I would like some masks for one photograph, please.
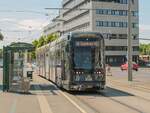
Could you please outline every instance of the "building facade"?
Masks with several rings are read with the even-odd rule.
[[[65,10],[61,10],[60,13],[59,18],[60,18],[65,21],[61,21],[60,29],[59,27],[55,28],[55,32],[59,29],[64,33],[70,32],[83,31],[90,31],[102,33],[105,39],[106,51],[106,63],[113,65],[119,65],[126,61],[127,59],[127,51],[128,23],[128,0],[63,0],[62,3],[62,8]],[[138,0],[131,0],[132,4],[131,6],[132,12],[132,35],[133,41],[132,39],[133,51],[133,61],[138,61],[139,57],[139,26],[138,28],[139,20],[139,15],[138,17],[139,7]]]

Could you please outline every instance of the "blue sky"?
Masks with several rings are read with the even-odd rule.
[[[149,7],[150,3],[150,0],[139,0],[139,16],[140,20],[139,25],[140,23],[140,37],[143,38],[149,38],[150,40],[150,5]],[[144,40],[144,43],[150,43],[150,41],[145,42]],[[142,40],[141,42],[143,42]]]
[[[0,29],[2,33],[3,33],[5,37],[4,41],[0,42],[0,48],[4,45],[8,44],[14,41],[23,41],[30,42],[41,35],[41,33],[43,26],[48,24],[52,18],[56,16],[58,11],[49,11],[44,9],[44,8],[49,7],[60,7],[61,3],[61,0],[0,0]],[[32,11],[41,12],[39,13],[27,13],[29,12],[24,13],[14,12],[16,11]],[[45,16],[48,12],[49,16]]]
[[[1,42],[0,43],[0,47],[4,46],[3,45],[11,43],[13,41],[23,41],[30,42],[41,35],[42,27],[50,22],[50,19],[54,17],[57,13],[51,10],[51,11],[46,10],[43,8],[50,7],[60,7],[61,5],[61,0],[0,0],[0,28],[5,37],[5,40]],[[150,8],[149,3],[150,5],[150,0],[139,0],[139,4],[140,26],[140,37],[145,38],[150,38],[150,20],[149,22],[150,16]],[[18,11],[27,10],[25,11],[29,10],[41,12],[40,14],[34,13],[22,13],[14,12],[20,10]],[[45,16],[46,13],[48,13],[52,16]]]

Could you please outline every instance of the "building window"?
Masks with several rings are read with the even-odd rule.
[[[139,13],[138,15],[138,11],[132,11],[132,16],[138,17]]]
[[[128,0],[119,0],[121,4],[128,4]]]
[[[106,51],[127,51],[127,46],[106,46]]]
[[[132,23],[132,27],[134,28],[138,28],[139,27],[138,23]]]
[[[96,14],[104,15],[108,15],[121,16],[127,16],[128,15],[128,11],[126,10],[118,10],[104,9],[96,9]],[[132,12],[132,16],[137,17],[138,17],[138,11],[132,11],[131,14]]]
[[[139,51],[139,46],[134,46],[133,49],[133,51]]]
[[[128,0],[93,0],[91,1],[98,2],[110,2],[111,4],[111,2],[123,4],[128,4]]]
[[[99,27],[114,27],[127,28],[127,22],[118,22],[104,21],[96,21],[96,26]]]
[[[96,14],[105,15],[109,15],[122,16],[127,16],[128,12],[127,14],[127,10],[118,10],[104,9],[96,9]],[[135,15],[135,14],[134,13],[134,15]]]
[[[127,51],[127,46],[106,46],[106,51]],[[139,46],[133,46],[133,51],[139,51]]]

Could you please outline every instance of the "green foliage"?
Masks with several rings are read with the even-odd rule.
[[[37,48],[38,48],[51,42],[57,39],[58,38],[58,34],[56,33],[54,34],[50,34],[46,36],[42,36],[38,39],[40,40],[35,40],[31,43]]]
[[[57,39],[58,38],[58,34],[49,34],[51,35],[47,35],[45,38],[45,43],[47,44]]]
[[[50,34],[46,36],[42,36],[38,39],[40,40],[35,40],[31,43],[35,46],[36,49],[51,42],[55,40],[59,37],[58,33],[54,33],[56,34]],[[32,58],[36,59],[35,58],[35,51],[33,51],[32,54]]]
[[[4,40],[2,39],[4,38],[2,34],[0,32],[0,40]]]
[[[32,59],[36,59],[36,55],[34,50],[31,54]]]
[[[2,58],[3,54],[3,50],[1,48],[0,50],[0,58]]]
[[[38,48],[38,40],[35,40],[31,43],[33,44],[35,48]]]
[[[150,55],[150,44],[140,44],[140,54],[143,55]]]
[[[45,37],[43,36],[42,35],[38,41],[38,43],[37,47],[40,47],[44,45],[45,43]]]

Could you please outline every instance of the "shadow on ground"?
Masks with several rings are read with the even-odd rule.
[[[9,93],[17,94],[22,95],[30,96],[35,95],[43,95],[47,96],[52,95],[56,95],[58,94],[54,91],[59,89],[57,89],[57,88],[52,85],[38,84],[32,84],[30,87],[30,88],[29,92],[25,93],[22,91],[9,91]],[[0,85],[0,91],[4,90],[3,89],[2,85]]]
[[[133,94],[123,91],[109,87],[106,88],[106,89],[99,91],[84,91],[80,92],[82,91],[78,92],[80,91],[72,92],[68,92],[74,95],[81,96],[96,96],[94,97],[99,96],[111,97],[115,97],[130,96],[135,96]]]
[[[4,90],[3,89],[3,87],[0,83],[0,91]]]
[[[30,93],[34,95],[58,95],[54,92],[57,90],[59,90],[53,85],[47,84],[49,85],[45,84],[32,84],[30,88]]]

